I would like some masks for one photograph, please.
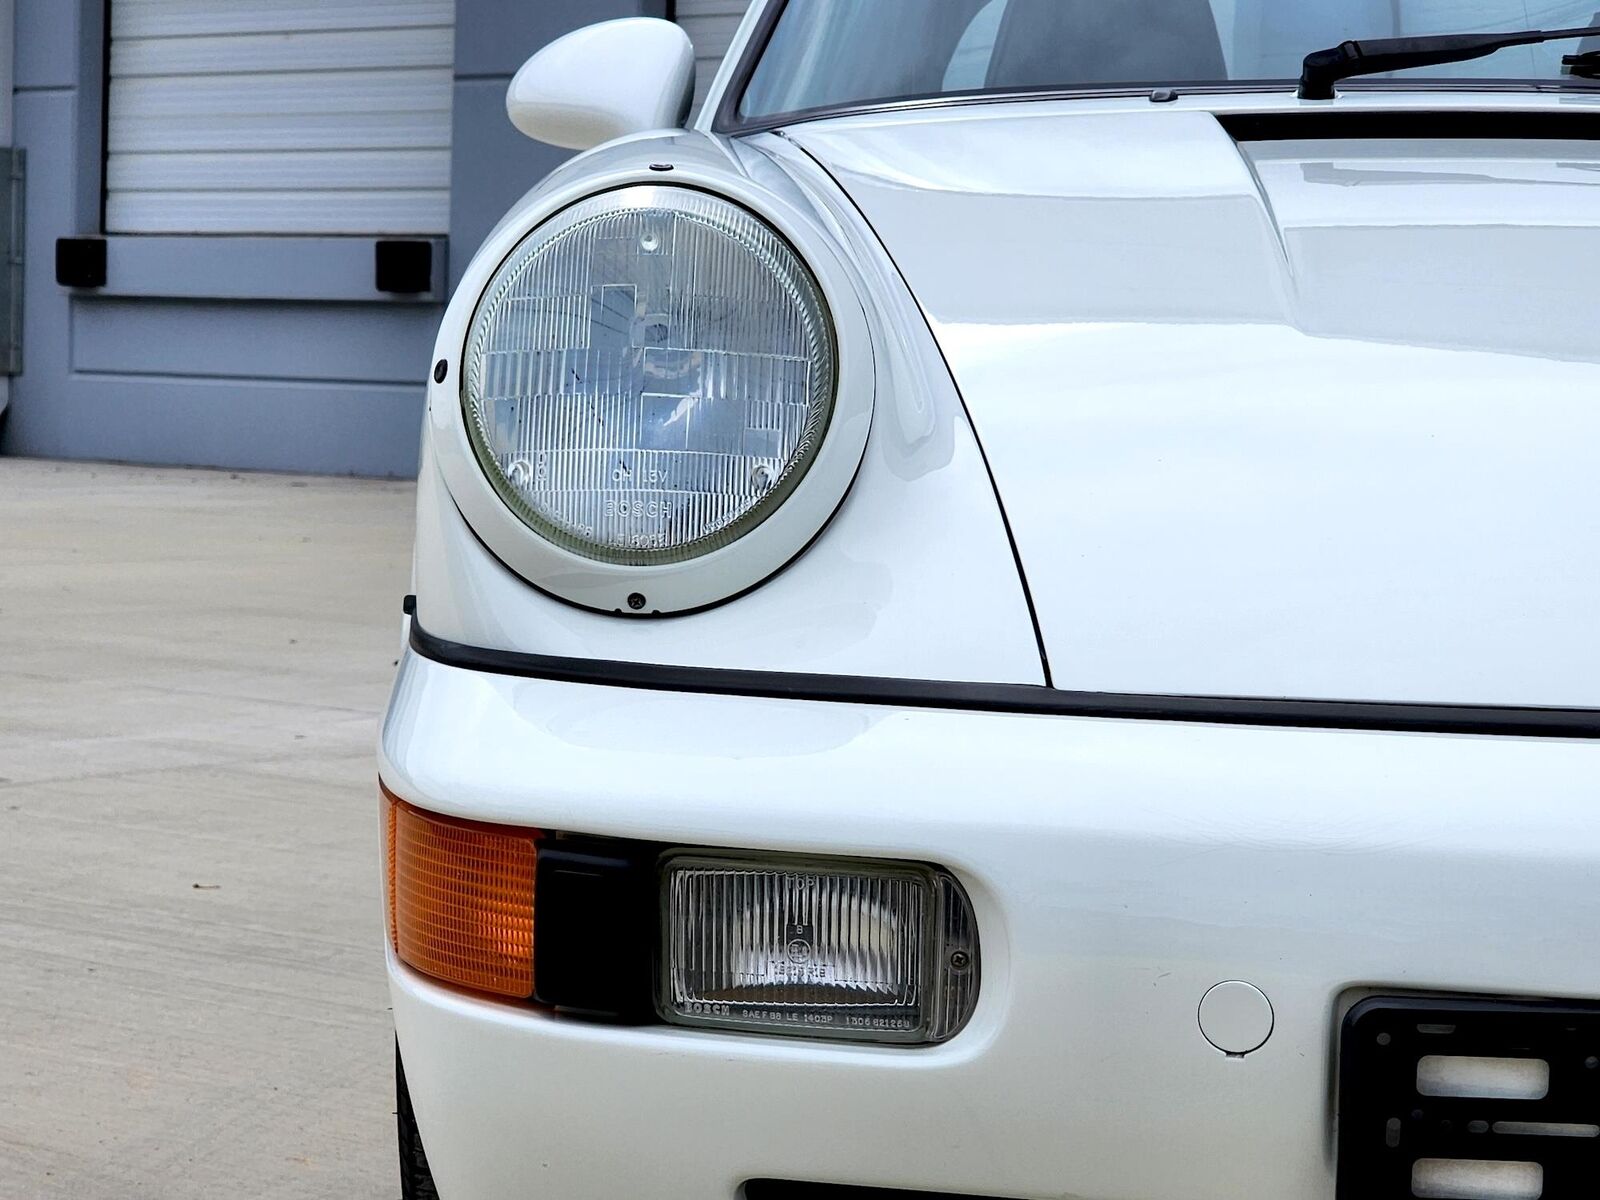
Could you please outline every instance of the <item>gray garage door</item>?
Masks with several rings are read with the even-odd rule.
[[[697,61],[697,88],[694,110],[699,108],[749,4],[749,0],[676,0],[676,19],[689,35],[695,46]]]
[[[113,233],[296,234],[442,234],[448,229],[454,0],[111,0],[105,227]]]

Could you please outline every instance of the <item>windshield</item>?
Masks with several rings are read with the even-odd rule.
[[[1284,83],[1298,78],[1306,53],[1356,39],[1600,25],[1595,0],[787,0],[737,110],[743,118],[757,119],[814,109],[963,93],[1241,83]],[[1562,74],[1562,55],[1600,48],[1595,39],[1588,43],[1551,43],[1504,50],[1480,61],[1404,71],[1405,79],[1482,79],[1587,85]]]

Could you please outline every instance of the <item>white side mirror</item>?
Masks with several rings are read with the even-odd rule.
[[[684,125],[693,98],[695,70],[694,50],[688,37],[676,23],[653,18],[626,18],[583,27],[548,44],[522,66],[507,91],[507,112],[515,127],[531,138],[565,148],[583,150],[624,135]]]

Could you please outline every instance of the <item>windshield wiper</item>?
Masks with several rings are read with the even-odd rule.
[[[1507,48],[1563,40],[1600,36],[1600,26],[1584,28],[1492,34],[1470,34],[1348,41],[1336,47],[1314,52],[1305,57],[1298,95],[1305,100],[1334,100],[1334,84],[1346,78],[1477,59]]]

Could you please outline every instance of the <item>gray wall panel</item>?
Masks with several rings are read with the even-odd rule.
[[[667,0],[524,0],[457,0],[456,75],[460,76],[512,75],[537,49],[574,28],[610,19],[645,15],[660,17],[665,15]]]
[[[386,294],[376,291],[376,239],[368,237],[284,237],[128,235],[107,237],[107,284],[97,295],[234,300],[362,301],[390,306],[439,305],[448,295],[446,238],[425,238],[431,249],[431,290],[423,293]]]
[[[398,312],[368,306],[328,304],[310,310],[302,304],[124,299],[85,297],[73,305],[72,365],[76,372],[162,374],[173,376],[369,382],[419,385],[427,376],[441,308],[418,306]],[[328,332],[308,336],[315,327]]]
[[[53,281],[54,240],[75,233],[73,216],[64,195],[69,194],[74,170],[73,139],[76,99],[71,92],[19,92],[14,109],[14,142],[29,154],[25,199],[23,350],[25,370],[13,380],[12,400],[0,429],[0,452],[43,454],[43,445],[59,446],[57,453],[70,458],[71,417],[62,413],[54,400],[69,369],[68,305],[66,295]]]
[[[143,377],[81,377],[70,402],[56,420],[40,430],[31,454],[145,463],[173,463],[332,474],[409,477],[416,473],[422,416],[421,388],[386,385],[334,385],[265,381],[235,381],[221,387],[209,381]]]
[[[478,247],[512,204],[569,156],[568,152],[529,139],[512,126],[505,112],[505,93],[509,80],[457,80],[454,101],[450,275],[451,288],[455,286]]]
[[[78,78],[79,62],[79,8],[77,0],[16,0],[15,27],[15,85],[18,89],[74,87]]]

